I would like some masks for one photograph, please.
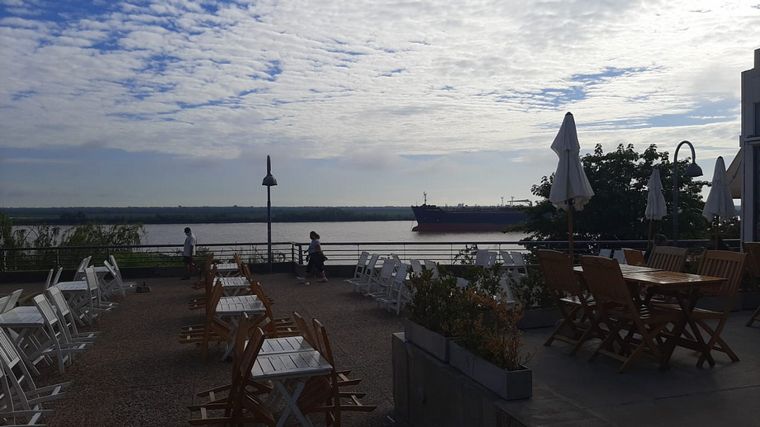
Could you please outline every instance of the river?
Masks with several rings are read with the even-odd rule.
[[[313,230],[319,233],[323,242],[441,242],[452,241],[467,242],[484,241],[516,241],[525,237],[526,233],[516,232],[503,233],[496,232],[419,233],[411,231],[416,221],[378,221],[374,222],[324,222],[272,223],[272,242],[309,242],[309,232]],[[189,225],[196,237],[198,244],[267,242],[267,223],[228,223],[226,224],[195,224]],[[184,240],[184,224],[149,224],[144,226],[145,234],[142,244],[181,244]]]

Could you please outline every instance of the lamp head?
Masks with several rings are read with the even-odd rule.
[[[261,185],[269,187],[274,186],[278,185],[276,180],[271,173],[271,162],[269,154],[267,157],[267,174],[263,180]]]
[[[703,175],[703,173],[700,167],[695,163],[693,162],[688,165],[686,169],[685,174],[687,177],[699,177]]]

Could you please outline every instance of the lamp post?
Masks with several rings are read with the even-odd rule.
[[[687,166],[685,175],[688,177],[698,177],[703,175],[702,170],[695,162],[696,159],[694,147],[689,141],[685,140],[679,143],[675,151],[673,163],[673,204],[672,208],[673,234],[673,239],[674,245],[678,245],[678,198],[679,194],[678,183],[678,168],[677,170],[678,153],[681,146],[685,144],[689,146],[691,150],[691,155],[692,163]]]
[[[272,249],[271,226],[271,187],[277,185],[277,182],[271,173],[271,162],[269,154],[267,157],[267,174],[263,180],[262,185],[267,187],[267,237],[268,259],[269,272],[272,273]]]

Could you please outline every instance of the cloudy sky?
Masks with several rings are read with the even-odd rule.
[[[756,1],[469,0],[453,1],[214,1],[142,1],[0,0],[0,206],[143,206],[265,204],[265,190],[261,185],[268,153],[279,185],[273,189],[274,205],[407,205],[421,202],[425,190],[431,203],[497,204],[502,197],[528,198],[531,185],[556,168],[556,156],[548,149],[566,111],[573,111],[583,151],[630,142],[642,149],[651,142],[670,152],[684,138],[696,143],[698,160],[709,180],[717,155],[731,161],[739,144],[740,72],[753,67],[753,50],[760,47],[760,3]]]

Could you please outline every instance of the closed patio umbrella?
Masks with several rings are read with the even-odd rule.
[[[647,183],[647,202],[645,210],[645,218],[649,220],[649,228],[648,239],[652,241],[653,223],[654,220],[661,220],[667,213],[666,201],[663,195],[663,190],[660,175],[659,167],[654,167]]]
[[[718,157],[716,162],[710,190],[702,214],[707,220],[711,222],[717,219],[716,230],[716,246],[718,241],[718,224],[721,219],[726,220],[737,216],[736,211],[731,194],[724,161],[722,157]]]
[[[568,239],[571,256],[573,252],[573,221],[572,214],[573,210],[582,210],[586,203],[593,197],[594,193],[583,169],[579,156],[580,147],[573,115],[569,112],[565,115],[562,125],[551,146],[552,150],[556,153],[559,159],[549,197],[550,202],[555,206],[568,212]]]

